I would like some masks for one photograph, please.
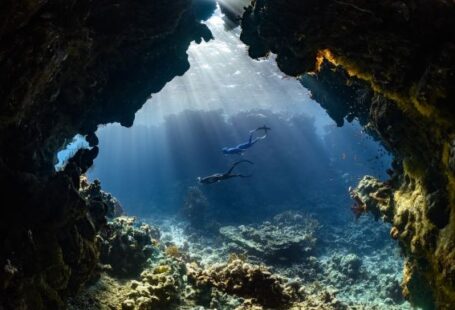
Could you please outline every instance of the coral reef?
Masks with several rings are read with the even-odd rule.
[[[220,227],[220,232],[227,240],[238,245],[239,250],[243,250],[249,254],[265,259],[270,262],[280,262],[284,263],[289,262],[303,260],[311,255],[316,245],[316,231],[319,225],[316,220],[296,212],[286,212],[275,216],[272,222],[265,222],[260,225],[242,225],[237,227],[231,226]]]
[[[110,266],[109,273],[117,277],[133,278],[139,275],[146,266],[149,258],[153,255],[155,246],[160,237],[160,231],[154,227],[144,223],[136,223],[136,219],[132,217],[121,216],[108,223],[104,229],[100,233],[99,240],[101,247],[101,251],[100,262]]]
[[[211,39],[210,31],[199,22],[213,7],[213,1],[194,11],[189,0],[114,1],[55,0],[27,1],[4,0],[0,5],[0,95],[0,186],[4,201],[12,202],[14,207],[4,207],[0,224],[0,307],[10,309],[56,309],[64,307],[63,299],[96,278],[100,252],[96,235],[106,224],[105,214],[116,215],[115,202],[106,203],[109,197],[80,193],[81,178],[98,154],[97,139],[94,133],[98,125],[116,121],[125,126],[132,125],[135,113],[152,93],[156,93],[170,80],[188,70],[186,50],[191,42]],[[369,83],[371,90],[355,95],[370,102],[368,124],[403,164],[389,183],[367,180],[358,187],[357,195],[367,210],[393,224],[390,235],[399,241],[408,260],[404,272],[404,293],[414,304],[432,308],[449,309],[455,302],[455,212],[454,123],[455,7],[454,1],[376,1],[256,0],[246,11],[242,20],[242,40],[251,46],[249,52],[252,57],[262,57],[272,52],[277,54],[277,63],[283,72],[295,76],[320,69],[319,82],[336,70],[340,80],[329,83],[352,83],[352,76]],[[91,148],[78,151],[62,171],[54,172],[55,154],[77,133],[86,136]],[[343,117],[364,119],[365,104],[347,108],[325,106],[340,124]],[[127,242],[121,241],[119,245],[144,244],[126,232]],[[328,71],[323,61],[329,62],[337,69]],[[93,194],[101,192],[94,183]],[[142,296],[134,299],[134,303],[143,301]],[[245,301],[243,307],[255,308]],[[140,234],[140,238],[149,238],[149,234]]]
[[[87,180],[86,176],[81,176],[80,183],[80,193],[82,197],[91,201],[98,201],[103,203],[106,207],[106,218],[113,218],[118,217],[124,214],[123,208],[118,200],[111,194],[101,190],[101,184],[99,180],[95,180],[91,183]]]
[[[194,244],[187,244],[185,240],[184,246],[179,246],[169,241],[166,246],[157,244],[154,247],[154,253],[150,254],[146,267],[139,273],[127,280],[120,275],[105,267],[99,279],[83,290],[79,296],[70,298],[67,304],[69,309],[79,309],[83,307],[94,309],[213,309],[239,310],[254,309],[350,309],[347,305],[336,298],[334,292],[314,283],[305,284],[299,280],[287,278],[274,272],[271,268],[263,264],[249,262],[243,255],[231,254],[227,260],[225,255],[217,255],[217,260],[206,264],[201,261],[199,256],[195,254]],[[276,221],[292,223],[302,222],[301,215],[295,212],[286,212],[276,217]],[[123,230],[134,227],[134,219],[125,217],[114,219]],[[137,252],[136,247],[125,246],[123,256],[130,257]],[[355,270],[354,260],[347,259],[345,267]],[[208,246],[203,244],[202,239],[194,241],[207,250]],[[108,239],[106,243],[116,244],[116,239]],[[163,240],[167,233],[163,232]],[[229,251],[226,246],[223,251]],[[144,224],[140,230],[144,231]]]
[[[252,299],[259,304],[269,308],[284,308],[290,304],[295,298],[293,288],[285,286],[284,280],[272,275],[272,273],[264,267],[252,265],[238,258],[234,258],[230,262],[222,264],[216,264],[206,269],[200,269],[194,263],[187,266],[190,281],[193,281],[197,287],[213,286],[225,292],[247,298]]]
[[[122,309],[160,309],[167,308],[173,304],[178,304],[180,300],[180,292],[182,291],[183,283],[182,277],[185,271],[178,270],[178,267],[182,268],[182,265],[169,263],[167,264],[159,265],[152,269],[146,270],[142,272],[140,281],[132,281],[130,285],[131,290],[127,295],[128,298],[122,302]]]

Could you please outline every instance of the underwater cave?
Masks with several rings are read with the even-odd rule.
[[[0,309],[220,309],[224,310],[295,309],[455,309],[455,146],[455,2],[440,0],[423,1],[201,0],[33,1],[5,0],[0,4],[0,91],[2,95],[0,127],[0,175],[3,204],[0,225]]]

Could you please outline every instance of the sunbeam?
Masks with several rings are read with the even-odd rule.
[[[309,115],[315,117],[318,128],[333,123],[315,102],[311,100],[309,92],[302,87],[298,80],[286,77],[277,68],[273,57],[257,61],[251,60],[247,55],[247,47],[239,41],[240,32],[239,27],[230,31],[225,31],[221,13],[218,8],[216,12],[206,23],[212,32],[214,39],[206,43],[197,44],[193,43],[188,51],[191,67],[186,74],[169,82],[161,92],[153,96],[136,115],[135,125],[148,125],[163,121],[167,115],[176,114],[186,109],[201,110],[207,111],[220,109],[228,115],[253,109],[263,109],[276,112],[291,114],[304,112]]]

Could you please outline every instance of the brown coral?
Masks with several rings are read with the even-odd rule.
[[[252,299],[257,303],[270,308],[280,309],[289,305],[295,298],[293,289],[285,285],[284,279],[280,278],[273,274],[264,266],[253,265],[239,259],[234,259],[227,263],[214,265],[206,269],[200,269],[194,264],[187,265],[190,279],[199,287],[210,285],[230,294]]]

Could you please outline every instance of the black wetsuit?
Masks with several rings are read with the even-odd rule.
[[[236,174],[232,173],[233,169],[239,164],[245,162],[251,164],[253,164],[253,162],[246,160],[240,160],[242,161],[235,162],[227,172],[223,174],[219,173],[204,177],[200,177],[199,176],[198,181],[203,184],[211,184],[226,180],[231,178],[238,177],[242,177],[242,178],[246,177],[250,177],[251,175]]]

